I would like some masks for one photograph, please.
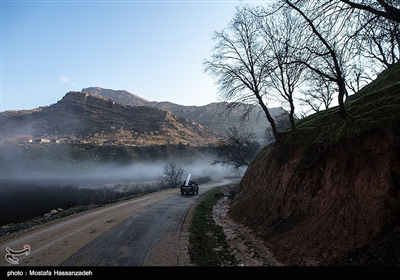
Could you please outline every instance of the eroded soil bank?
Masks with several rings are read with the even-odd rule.
[[[400,140],[400,133],[380,129],[351,140],[342,141],[331,147],[321,142],[306,154],[300,147],[287,145],[278,145],[264,149],[264,159],[257,161],[249,167],[240,184],[240,190],[230,208],[229,214],[232,219],[248,227],[263,240],[279,262],[291,266],[371,265],[400,266]]]

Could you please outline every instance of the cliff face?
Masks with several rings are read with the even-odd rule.
[[[238,221],[247,225],[262,237],[279,260],[286,265],[324,265],[343,264],[345,259],[346,265],[400,265],[400,122],[400,102],[399,98],[400,86],[397,81],[392,86],[364,96],[348,104],[348,112],[353,119],[352,123],[348,124],[333,117],[331,112],[317,114],[299,123],[297,132],[284,134],[282,143],[269,145],[263,149],[247,170],[240,184],[240,190],[230,209],[230,215]],[[353,256],[356,250],[367,252],[371,256],[362,260]]]

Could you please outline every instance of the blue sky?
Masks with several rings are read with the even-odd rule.
[[[125,90],[151,101],[167,101],[184,105],[204,105],[218,101],[217,87],[213,78],[204,72],[202,62],[210,57],[213,45],[212,33],[226,27],[235,12],[235,7],[247,1],[6,1],[1,0],[1,111],[31,109],[56,103],[69,91],[80,91],[84,88],[95,86],[118,90]]]

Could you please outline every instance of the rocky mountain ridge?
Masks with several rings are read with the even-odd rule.
[[[251,110],[244,122],[242,118],[251,105],[241,104],[232,110],[228,114],[226,110],[228,103],[224,102],[217,102],[202,106],[187,106],[166,102],[150,101],[124,90],[115,90],[96,87],[83,88],[81,92],[69,92],[59,102],[51,105],[28,110],[7,111],[0,113],[2,119],[0,139],[9,142],[25,142],[43,139],[47,141],[54,141],[135,145],[185,144],[201,146],[213,145],[220,137],[225,137],[231,127],[235,126],[254,133],[256,140],[263,144],[273,140],[272,135],[265,134],[270,130],[270,125],[266,120],[262,111],[256,107]],[[286,111],[279,107],[270,109],[272,116],[281,124],[283,129],[288,119]],[[165,119],[176,124],[166,125]],[[165,124],[164,129],[160,127],[161,123]],[[180,122],[179,126],[176,122]]]
[[[192,120],[181,118],[167,111],[147,106],[131,106],[117,102],[113,100],[80,92],[68,92],[58,103],[49,106],[27,111],[8,111],[1,113],[2,120],[1,125],[1,135],[3,139],[18,139],[26,142],[29,138],[33,139],[37,138],[52,139],[67,142],[77,141],[81,142],[102,144],[147,145],[180,144],[196,146],[204,146],[213,145],[223,134],[206,128]]]
[[[271,136],[266,135],[266,131],[270,131],[270,125],[265,116],[262,110],[259,106],[254,107],[250,112],[244,122],[242,122],[242,117],[249,109],[251,105],[240,104],[228,113],[226,109],[229,103],[225,102],[216,102],[201,106],[186,106],[173,103],[166,101],[159,102],[153,101],[149,101],[136,95],[124,90],[115,90],[98,87],[90,87],[81,89],[81,91],[95,96],[99,96],[111,99],[121,103],[133,106],[148,106],[168,111],[179,117],[192,120],[212,130],[219,131],[223,133],[227,133],[230,127],[235,126],[253,132],[257,140],[261,143],[265,143],[273,140]],[[284,127],[288,127],[288,113],[280,106],[275,108],[269,108],[270,112],[274,119],[280,122]]]

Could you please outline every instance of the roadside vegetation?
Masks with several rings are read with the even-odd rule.
[[[196,208],[193,216],[190,228],[189,243],[189,252],[191,263],[197,266],[238,266],[240,263],[235,256],[227,241],[222,227],[216,224],[213,218],[213,207],[218,200],[214,195],[220,192],[220,188],[214,188],[205,194],[201,201]]]

